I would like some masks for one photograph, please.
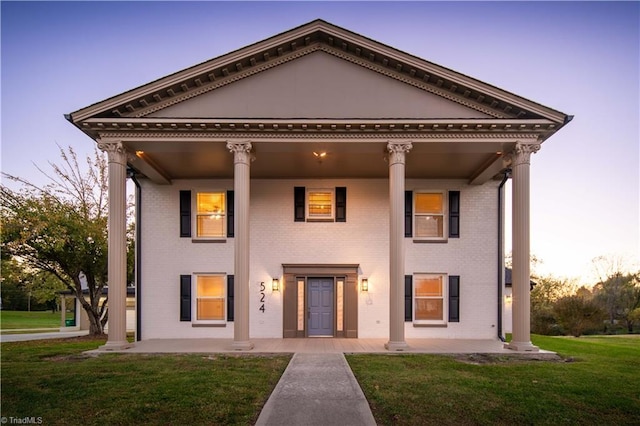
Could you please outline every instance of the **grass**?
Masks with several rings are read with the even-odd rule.
[[[4,331],[15,329],[31,329],[54,328],[59,328],[61,323],[61,313],[59,312],[52,313],[51,311],[10,311],[0,310],[0,329]],[[67,313],[67,318],[72,319],[73,317],[73,313]]]
[[[96,357],[82,356],[82,352],[104,344],[104,339],[85,338],[9,343],[2,344],[2,392],[1,396],[2,416],[18,418],[41,417],[44,424],[82,424],[91,425],[114,424],[207,424],[242,425],[254,423],[262,407],[281,376],[289,360],[290,356],[272,356],[266,357],[227,355],[141,355],[109,354]]]
[[[378,425],[427,425],[542,424],[594,424],[637,425],[640,421],[640,337],[591,337],[571,338],[534,336],[534,344],[560,354],[564,358],[559,361],[524,361],[498,355],[490,358],[475,357],[485,362],[475,365],[452,356],[422,355],[349,355],[347,359],[368,400]]]
[[[348,360],[368,400],[378,425],[495,425],[530,424],[535,425],[590,424],[640,425],[640,336],[595,336],[575,338],[533,336],[535,345],[560,353],[562,358],[555,361],[524,360],[511,356],[373,355],[365,354],[347,355]],[[97,357],[84,356],[81,352],[101,345],[105,341],[85,337],[79,338],[2,344],[2,416],[18,418],[41,417],[45,424],[253,424],[289,361],[290,356],[202,355],[160,355],[108,354]]]

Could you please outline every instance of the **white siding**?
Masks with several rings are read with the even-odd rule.
[[[251,338],[282,337],[282,292],[271,292],[271,281],[275,276],[282,283],[282,263],[360,264],[359,278],[369,278],[369,293],[359,293],[358,337],[389,337],[389,246],[388,180],[329,180],[255,180],[251,181],[250,332]],[[197,272],[215,272],[233,274],[234,239],[230,238],[223,243],[192,243],[191,238],[179,238],[179,190],[208,190],[233,190],[233,180],[174,181],[171,186],[158,186],[142,181],[142,338],[233,337],[233,322],[222,328],[195,328],[188,322],[179,322],[179,275]],[[461,322],[448,324],[447,328],[418,328],[406,322],[406,337],[471,338],[494,338],[497,332],[496,278],[497,234],[497,183],[470,187],[463,181],[427,181],[407,180],[406,189],[440,189],[461,191],[461,238],[442,243],[414,243],[412,239],[406,238],[406,274],[421,272],[440,272],[461,276]],[[293,186],[320,188],[347,187],[347,223],[317,223],[293,222]],[[260,281],[266,284],[265,313],[260,311]]]

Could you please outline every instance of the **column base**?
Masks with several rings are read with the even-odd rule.
[[[388,341],[390,342],[385,343],[384,348],[390,351],[405,351],[409,349],[409,345],[405,342],[404,341],[396,342]]]
[[[126,341],[115,341],[113,342],[107,341],[105,345],[99,347],[98,349],[102,351],[116,351],[128,349],[134,346],[134,344],[125,340]]]
[[[254,348],[254,344],[249,341],[234,341],[231,346],[233,350],[240,351],[245,351],[251,350]]]
[[[539,348],[531,343],[530,341],[528,342],[513,342],[513,341],[504,345],[504,348],[516,351],[527,352],[538,352]]]

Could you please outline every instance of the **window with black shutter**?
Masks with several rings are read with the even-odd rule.
[[[181,190],[179,194],[180,210],[180,220],[179,224],[180,228],[180,237],[191,237],[191,191],[187,190]]]
[[[405,191],[405,216],[404,214],[405,220],[405,237],[413,237],[413,191]]]
[[[449,276],[449,322],[460,322],[460,276]]]
[[[227,321],[234,321],[234,275],[228,275],[227,278]]]
[[[460,191],[449,191],[449,238],[460,238]]]
[[[346,222],[346,217],[347,195],[347,191],[346,187],[336,187],[335,190],[336,215],[336,222]]]
[[[411,322],[413,319],[413,300],[412,302],[413,296],[412,279],[412,275],[405,275],[404,282],[405,289],[404,294],[405,318],[405,322]]]
[[[305,213],[305,201],[306,191],[305,187],[294,187],[294,222],[303,222],[306,220]]]
[[[180,321],[191,321],[191,275],[180,275]]]
[[[226,205],[227,213],[227,237],[232,238],[234,237],[234,206],[235,208],[234,199],[234,191],[230,190],[227,193]]]

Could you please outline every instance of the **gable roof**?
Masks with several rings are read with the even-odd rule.
[[[568,115],[321,20],[320,19],[167,76],[68,114],[66,118],[92,139],[121,141],[132,155],[128,159],[129,165],[156,183],[168,184],[175,179],[202,179],[234,176],[232,164],[226,160],[228,140],[250,140],[261,161],[252,165],[252,176],[258,178],[336,177],[371,178],[388,176],[386,163],[379,161],[389,139],[411,140],[413,145],[406,172],[407,178],[426,178],[467,179],[471,184],[480,185],[502,174],[508,162],[507,156],[517,143],[542,143],[572,119]],[[325,161],[322,167],[308,154],[314,150],[326,150],[329,144],[335,161]],[[330,79],[321,73],[331,73]]]
[[[322,51],[477,111],[497,119],[521,119],[546,120],[551,134],[572,118],[565,114],[457,72],[388,46],[322,20],[316,20],[309,23],[154,81],[71,113],[66,117],[82,129],[81,122],[91,118],[142,118],[168,107],[248,77],[316,51]]]

